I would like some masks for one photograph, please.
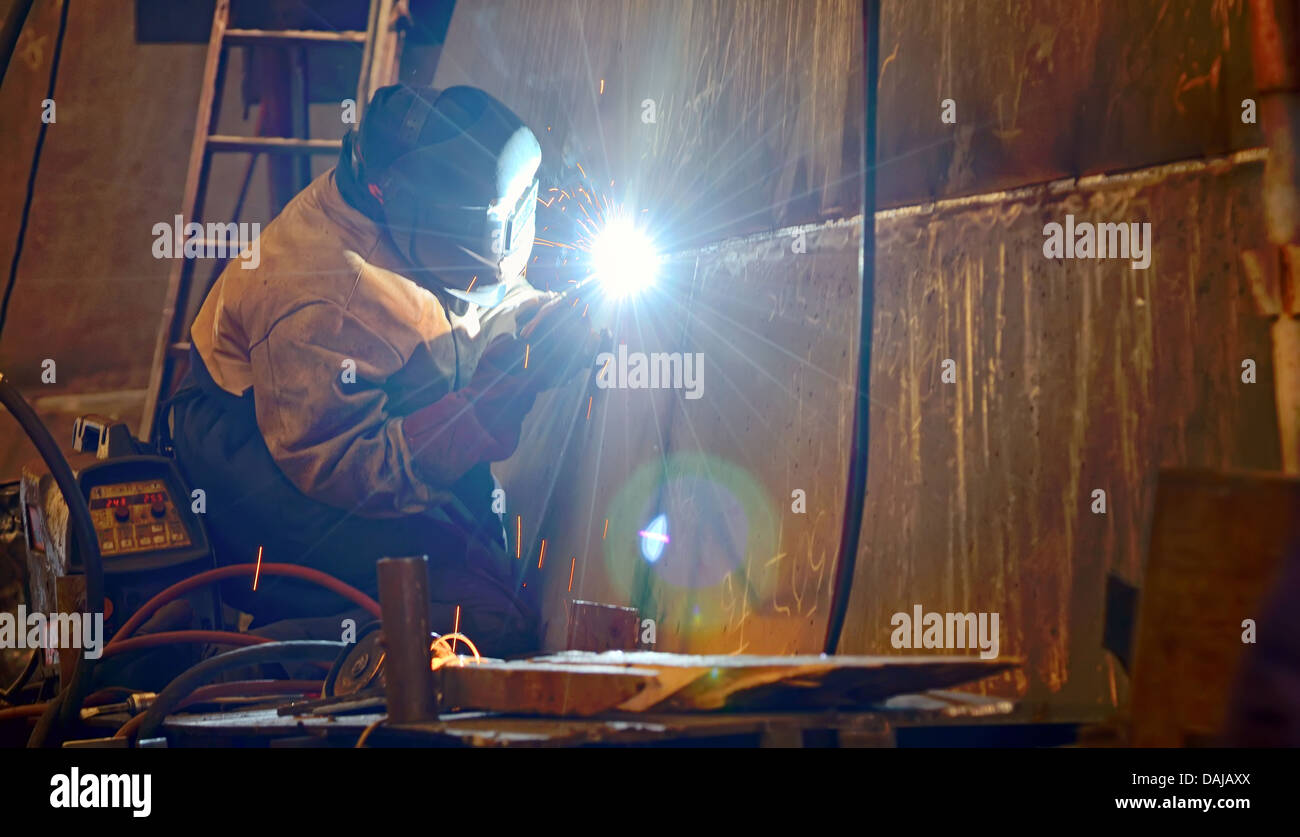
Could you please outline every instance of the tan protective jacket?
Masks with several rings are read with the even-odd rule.
[[[505,303],[486,312],[471,305],[463,317],[451,312],[451,302],[406,277],[414,274],[375,223],[345,202],[337,189],[332,168],[295,197],[259,237],[260,263],[248,270],[240,259],[231,260],[208,295],[191,329],[192,342],[217,386],[238,397],[252,388],[258,426],[277,465],[305,495],[364,516],[385,517],[418,513],[448,500],[448,486],[460,476],[441,468],[434,451],[412,454],[402,431],[402,417],[467,384],[482,351],[494,336],[515,331],[514,308],[523,300],[540,294],[521,280],[510,292]]]

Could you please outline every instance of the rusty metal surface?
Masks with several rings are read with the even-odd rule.
[[[1288,560],[1300,553],[1300,480],[1273,474],[1170,470],[1160,474],[1152,526],[1149,563],[1139,614],[1131,712],[1133,745],[1140,747],[1180,747],[1197,740],[1212,740],[1222,729],[1233,685],[1228,675],[1239,671],[1244,654],[1264,646],[1244,642],[1245,619],[1258,620],[1260,632],[1272,627],[1265,618],[1271,588]],[[1238,682],[1237,689],[1261,686],[1273,679],[1268,676]],[[1254,695],[1263,707],[1278,699],[1275,695]],[[1281,738],[1269,742],[1274,746],[1287,746]]]
[[[995,693],[1021,695],[1032,708],[1059,717],[1106,713],[1124,698],[1125,680],[1100,649],[1105,573],[1111,570],[1139,585],[1158,466],[1278,468],[1267,322],[1255,314],[1237,253],[1265,242],[1257,194],[1262,167],[1257,154],[1236,159],[1149,171],[1141,176],[1046,188],[938,209],[879,216],[879,253],[870,486],[845,648],[862,654],[889,650],[890,615],[917,602],[936,611],[1000,611],[1003,652],[1027,658],[1023,673],[990,682]],[[1042,257],[1043,224],[1069,213],[1091,220],[1123,219],[1152,222],[1154,257],[1145,272],[1116,261],[1050,260]],[[1242,360],[1256,360],[1259,384],[1242,383]],[[957,383],[941,382],[941,362],[955,360]],[[1090,511],[1095,488],[1106,491],[1106,514]]]
[[[425,557],[381,558],[377,563],[378,582],[384,629],[383,646],[385,653],[384,679],[388,701],[389,716],[394,723],[409,723],[427,720],[435,714],[436,704],[431,667],[428,562]]]
[[[523,660],[510,662],[493,661],[461,666],[445,666],[439,669],[436,678],[440,706],[450,709],[480,710],[532,715],[585,717],[613,710],[653,685],[657,676],[656,670],[647,667],[603,665],[584,666]]]
[[[1023,3],[993,3],[982,0],[888,0],[882,4],[879,197],[882,208],[978,193],[1083,174],[1131,169],[1262,145],[1259,124],[1243,124],[1241,100],[1256,95],[1251,67],[1248,16],[1244,0],[1124,0],[1039,0]],[[956,124],[941,122],[941,102],[950,97],[956,102]]]
[[[574,600],[569,602],[566,649],[596,652],[611,650],[631,650],[636,648],[640,622],[637,609],[586,601]]]

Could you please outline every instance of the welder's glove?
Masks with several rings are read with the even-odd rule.
[[[594,332],[586,318],[586,305],[576,299],[567,299],[557,296],[543,305],[538,311],[520,330],[518,341],[524,348],[524,357],[517,367],[511,366],[535,394],[562,385],[575,375],[590,368],[603,343],[611,342],[606,334]]]
[[[496,339],[484,353],[469,384],[403,418],[403,433],[423,478],[433,484],[451,485],[477,463],[506,460],[517,448],[523,420],[532,406],[537,394],[518,376],[510,373],[510,362],[517,355],[522,355],[523,347],[516,347],[517,339],[509,335]]]
[[[607,332],[595,333],[589,328],[582,306],[557,296],[539,308],[517,335],[498,336],[483,352],[469,385],[404,418],[403,433],[425,480],[449,485],[478,463],[506,460],[518,446],[523,421],[540,392],[561,385],[579,372],[590,368],[602,345],[613,343]]]

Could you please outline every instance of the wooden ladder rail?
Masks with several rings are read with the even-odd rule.
[[[215,134],[226,65],[226,46],[272,46],[354,44],[364,46],[356,98],[358,118],[374,90],[387,83],[396,70],[397,39],[390,26],[395,0],[370,0],[366,31],[284,30],[258,30],[229,28],[231,0],[216,0],[182,202],[182,217],[185,223],[201,221],[212,153],[230,152],[269,153],[299,155],[338,154],[342,144],[340,140],[278,137],[245,137]],[[178,363],[189,355],[190,343],[186,338],[187,319],[196,261],[181,257],[172,259],[152,360],[149,384],[137,437],[151,443],[163,418],[158,408],[171,391]]]

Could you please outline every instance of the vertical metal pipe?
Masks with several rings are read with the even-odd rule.
[[[1272,327],[1275,390],[1283,470],[1292,474],[1300,473],[1300,320],[1300,279],[1297,275],[1297,246],[1300,242],[1300,53],[1300,13],[1296,0],[1251,0],[1250,11],[1252,58],[1260,121],[1269,153],[1264,175],[1263,192],[1267,236],[1276,253],[1280,253],[1276,269],[1280,271],[1276,297],[1268,300],[1265,313],[1275,317]]]
[[[436,715],[431,665],[431,625],[427,557],[383,558],[377,562],[378,581],[386,656],[384,674],[386,687],[388,718],[393,723],[414,723],[432,720]]]
[[[880,0],[863,0],[864,123],[862,158],[862,214],[860,268],[860,302],[858,369],[855,392],[849,468],[839,552],[836,565],[824,650],[828,655],[836,652],[847,612],[859,544],[866,492],[868,459],[870,371],[873,339],[876,180],[876,121],[878,92]]]

